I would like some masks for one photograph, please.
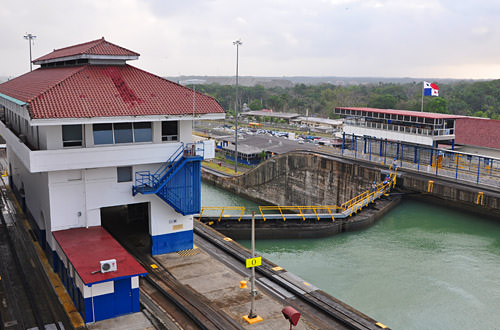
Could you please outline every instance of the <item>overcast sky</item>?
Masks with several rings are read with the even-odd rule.
[[[236,49],[232,42],[240,38],[243,42],[239,54],[239,74],[258,76],[341,76],[447,78],[500,78],[500,1],[495,0],[214,0],[28,0],[2,0],[0,8],[0,76],[17,76],[29,70],[28,41],[22,37],[27,32],[37,36],[33,46],[33,59],[56,49],[104,37],[109,41],[142,54],[139,59],[128,63],[161,76],[194,75],[235,75]]]

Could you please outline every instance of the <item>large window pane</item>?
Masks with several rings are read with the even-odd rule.
[[[145,122],[143,123],[134,123],[134,136],[135,142],[151,142],[152,140],[152,132],[151,123],[149,122]]]
[[[178,121],[166,121],[162,122],[162,141],[177,141],[178,139]]]
[[[82,146],[82,125],[63,125],[62,127],[63,147],[67,147]]]
[[[119,124],[114,124],[114,131],[115,143],[132,143],[133,141],[132,124],[130,123],[117,123]]]
[[[94,144],[98,145],[101,144],[113,144],[113,137],[112,124],[94,124],[93,127]]]

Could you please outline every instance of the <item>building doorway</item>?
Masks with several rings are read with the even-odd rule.
[[[133,204],[101,208],[101,225],[123,246],[127,249],[138,249],[147,251],[151,251],[151,240],[149,228],[149,203],[139,203]]]

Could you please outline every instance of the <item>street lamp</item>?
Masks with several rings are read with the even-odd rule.
[[[193,93],[193,115],[192,130],[192,134],[194,134],[195,128],[195,105],[196,85],[198,84],[202,84],[206,82],[206,80],[198,79],[190,79],[188,80],[187,80],[180,82],[180,84],[185,85],[192,85]]]
[[[238,152],[238,147],[237,149],[238,143],[238,103],[239,105],[238,98],[238,64],[239,50],[239,46],[242,45],[241,39],[233,42],[233,45],[236,45],[237,50],[236,59],[236,91],[235,112],[235,175],[237,174]]]
[[[36,39],[36,36],[35,36],[30,33],[28,35],[28,32],[25,36],[24,34],[24,38],[29,41],[29,45],[30,59],[30,73],[32,70],[32,55],[31,44],[32,40]]]

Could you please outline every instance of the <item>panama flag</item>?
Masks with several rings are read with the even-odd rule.
[[[439,96],[439,88],[436,84],[427,82],[424,81],[424,95],[427,96]]]

